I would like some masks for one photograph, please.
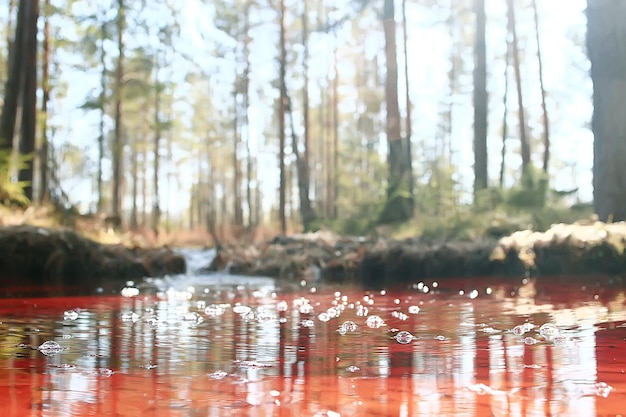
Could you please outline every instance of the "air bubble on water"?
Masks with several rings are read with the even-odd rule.
[[[593,387],[595,395],[599,397],[607,398],[613,389],[613,387],[605,382],[597,382]]]
[[[483,332],[489,334],[500,333],[500,330],[495,329],[491,327],[486,327],[482,329]]]
[[[278,318],[277,317],[276,313],[272,310],[268,309],[267,307],[261,306],[257,308],[256,313],[256,320],[259,322],[269,322],[274,321]]]
[[[141,367],[148,370],[152,369],[157,368],[157,365],[152,363],[151,361]]]
[[[65,348],[60,345],[55,341],[46,341],[36,348],[41,352],[41,353],[47,356],[49,356],[57,354],[67,349]]]
[[[72,321],[77,319],[79,315],[77,311],[73,310],[68,310],[64,312],[64,320],[67,320]]]
[[[408,311],[410,314],[414,314],[414,315],[419,313],[420,311],[420,307],[416,305],[412,305],[408,307]]]
[[[400,299],[396,298],[395,300],[394,298],[394,304],[399,305],[400,303]]]
[[[492,293],[492,289],[491,287],[487,287],[485,291],[485,292],[487,295],[491,295]]]
[[[328,309],[326,313],[328,314],[329,318],[335,318],[340,316],[342,309],[339,307],[332,307]]]
[[[206,301],[202,300],[198,300],[196,303],[196,307],[198,310],[202,310],[206,308]]]
[[[433,288],[438,288],[439,285],[437,281],[434,281],[432,284]]]
[[[223,306],[213,304],[208,306],[204,309],[204,313],[209,317],[217,317],[222,315],[226,312]]]
[[[477,298],[479,294],[478,295],[478,290],[474,289],[470,292],[469,297],[471,299],[475,299]]]
[[[321,312],[318,316],[318,320],[322,322],[327,322],[329,321],[331,317],[330,316],[327,312]]]
[[[386,325],[384,321],[381,317],[376,315],[373,315],[368,317],[366,321],[366,325],[370,328],[379,328]]]
[[[445,336],[441,335],[438,335],[434,337],[434,339],[440,341],[445,341],[449,339]]]
[[[464,290],[459,290],[458,294],[461,296],[465,294]]]
[[[397,311],[393,311],[392,313],[392,317],[396,318],[402,321],[404,321],[408,320],[408,315],[404,313]]]
[[[359,304],[356,309],[356,315],[362,317],[364,317],[368,315],[368,308],[360,304]]]
[[[527,337],[525,338],[524,339],[524,343],[527,345],[533,345],[539,342],[538,340],[533,338],[534,337]]]
[[[305,320],[302,320],[301,322],[301,326],[305,328],[313,328],[314,326],[314,321],[309,319]]]
[[[139,317],[140,316],[136,313],[131,311],[126,311],[121,314],[121,320],[124,322],[132,322],[134,323],[138,321]]]
[[[229,374],[225,371],[221,370],[217,370],[209,374],[209,377],[212,379],[220,380],[226,377]]]
[[[233,307],[233,312],[237,314],[244,315],[251,312],[252,311],[251,307],[244,305],[238,304]]]
[[[535,328],[535,325],[531,323],[527,322],[526,322],[522,324],[523,329],[527,332]]]
[[[307,285],[307,281],[303,279],[300,282],[301,287],[305,287]]]
[[[280,300],[276,305],[276,310],[280,312],[285,312],[287,311],[289,307],[288,303],[284,300]]]
[[[361,370],[358,366],[353,365],[346,367],[346,371],[350,372],[351,373],[357,372]]]
[[[182,320],[188,323],[192,326],[196,326],[199,325],[204,322],[204,318],[199,314],[195,312],[189,312],[185,314],[184,314],[182,318]]]
[[[309,314],[313,313],[314,309],[313,306],[307,303],[308,304],[303,304],[299,307],[298,311],[299,309],[300,314]]]
[[[424,285],[422,289],[422,292],[426,294],[427,293],[431,290],[430,289],[428,286]]]
[[[519,336],[523,335],[526,331],[524,327],[520,325],[516,325],[511,331],[514,335]]]
[[[554,346],[563,346],[567,345],[570,341],[571,340],[567,337],[562,335],[558,335],[552,338],[551,339],[551,340]]]
[[[383,290],[380,291],[380,295],[383,296],[387,294],[387,291],[383,289]]]
[[[98,370],[98,375],[102,377],[107,378],[111,377],[114,373],[111,369],[105,368]]]
[[[394,337],[394,338],[398,343],[402,344],[406,344],[411,343],[414,339],[418,339],[417,338],[409,332],[407,331],[399,331]]]
[[[539,331],[540,335],[546,339],[551,340],[555,338],[555,337],[559,335],[559,330],[557,326],[551,323],[546,323],[541,326],[540,325]]]
[[[358,329],[358,325],[355,322],[351,321],[345,321],[345,322],[341,324],[338,330],[338,331],[341,335],[345,335],[345,334],[354,332]]]
[[[159,322],[156,316],[146,316],[143,321],[150,327],[154,329],[155,329],[159,326]]]
[[[134,287],[124,287],[121,291],[121,295],[124,297],[130,298],[139,295],[139,289]]]

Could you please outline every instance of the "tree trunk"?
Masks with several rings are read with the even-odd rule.
[[[543,67],[540,43],[539,25],[536,0],[532,0],[532,6],[534,18],[535,30],[537,49],[537,54],[539,79],[541,94],[542,120],[543,121],[544,133],[543,141],[544,145],[544,152],[542,169],[546,173],[548,172],[550,155],[549,118],[546,103],[546,94],[544,86],[543,73]]]
[[[502,190],[504,184],[506,148],[506,144],[508,133],[508,101],[509,79],[510,43],[508,40],[507,45],[505,58],[504,81],[505,81],[503,103],[504,107],[502,125],[502,135],[501,158],[499,177],[499,186]]]
[[[279,42],[280,46],[279,55],[279,85],[280,91],[278,116],[279,140],[279,205],[278,209],[281,234],[286,235],[286,217],[285,213],[286,195],[286,185],[285,148],[285,124],[286,102],[286,50],[285,7],[284,0],[280,0],[280,38]]]
[[[125,7],[124,0],[118,0],[117,33],[117,41],[118,57],[117,66],[115,74],[115,104],[114,127],[114,134],[112,148],[113,159],[112,164],[113,172],[112,183],[113,181],[112,202],[112,215],[121,220],[122,210],[122,201],[123,177],[122,172],[123,150],[124,145],[122,135],[122,99],[124,64],[124,41],[123,37],[125,24]]]
[[[104,210],[103,179],[104,143],[105,145],[105,122],[106,114],[105,109],[107,76],[106,53],[104,46],[104,42],[107,37],[106,23],[104,20],[104,16],[106,12],[103,11],[103,20],[101,24],[100,57],[101,72],[100,75],[100,94],[99,99],[100,113],[99,126],[98,149],[98,167],[97,190],[98,201],[97,202],[97,212],[100,213]]]
[[[36,138],[37,98],[36,94],[37,90],[37,57],[38,53],[37,46],[37,22],[39,14],[39,4],[38,0],[26,0],[21,3],[20,8],[25,6],[27,11],[25,19],[25,32],[23,42],[23,84],[22,107],[21,136],[19,149],[22,156],[34,156]],[[34,162],[31,157],[25,163],[25,167],[18,172],[18,180],[25,183],[24,189],[24,193],[27,198],[32,201],[33,197]]]
[[[309,59],[308,36],[308,14],[307,1],[305,0],[303,13],[301,18],[302,22],[303,63],[303,75],[304,81],[302,101],[303,109],[303,123],[304,127],[303,152],[303,156],[300,157],[298,149],[297,142],[294,142],[294,148],[296,152],[298,175],[301,217],[303,228],[305,232],[310,230],[311,224],[316,217],[315,211],[313,209],[310,197],[310,158],[309,149],[310,143],[309,102]],[[293,129],[291,134],[295,136]],[[291,114],[293,124],[293,114]]]
[[[402,16],[403,38],[404,65],[405,85],[406,125],[405,136],[406,146],[406,165],[409,171],[408,186],[412,194],[414,191],[413,163],[412,142],[412,132],[411,107],[409,74],[408,63],[409,59],[408,52],[408,36],[407,29],[406,6],[406,0],[402,0]],[[411,205],[410,210],[412,213],[414,209],[414,201],[410,200]]]
[[[155,238],[158,238],[159,232],[159,226],[161,213],[160,202],[159,182],[160,162],[160,155],[159,153],[161,137],[161,106],[162,86],[159,79],[160,61],[159,51],[156,51],[155,58],[155,65],[154,72],[155,76],[154,119],[154,131],[153,154],[153,190],[154,194],[153,199],[152,222],[152,230]]]
[[[519,50],[516,29],[515,7],[514,0],[507,0],[508,29],[512,44],[513,62],[515,74],[518,106],[520,143],[521,147],[522,169],[523,174],[529,168],[530,162],[530,145],[527,137],[525,115],[521,82],[521,76]]]
[[[626,93],[626,29],[622,19],[626,14],[626,2],[611,0],[588,0],[587,5],[587,42],[588,52],[591,63],[591,75],[594,90],[593,97],[594,111],[592,121],[592,128],[594,135],[594,160],[593,171],[594,203],[595,209],[601,220],[608,221],[626,221],[626,107],[622,104]]]
[[[4,104],[2,108],[2,115],[0,121],[0,149],[11,149],[13,146],[13,141],[17,116],[18,102],[24,75],[22,64],[25,52],[23,47],[26,28],[27,26],[27,9],[30,0],[20,0],[15,28],[15,36],[9,51],[9,67],[5,90]]]
[[[485,8],[485,0],[474,0],[474,4],[476,19],[475,51],[474,84],[474,171],[475,175],[474,182],[474,195],[475,201],[479,191],[487,188],[488,180],[487,125],[488,99],[486,84],[486,53],[485,30],[486,23]]]
[[[39,203],[44,204],[50,200],[50,193],[48,181],[48,152],[48,105],[50,94],[49,69],[50,63],[50,27],[49,18],[51,11],[50,0],[45,0],[44,5],[44,26],[43,31],[44,36],[43,41],[42,64],[42,90],[41,113],[42,117],[41,130],[41,136],[39,148],[39,162],[38,166],[39,172]]]
[[[401,136],[399,107],[398,102],[398,73],[396,51],[396,44],[395,9],[393,0],[385,0],[384,6],[383,21],[385,40],[385,52],[387,73],[386,77],[385,94],[387,111],[386,122],[386,132],[388,144],[388,157],[389,179],[387,194],[387,201],[379,219],[380,223],[387,223],[407,220],[412,217],[412,208],[413,198],[412,191],[409,187],[409,176],[412,175],[406,165],[406,150]]]

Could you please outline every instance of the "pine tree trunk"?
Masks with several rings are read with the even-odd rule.
[[[22,113],[20,147],[19,145],[20,155],[24,156],[28,155],[33,156],[36,147],[37,109],[37,98],[36,94],[37,90],[37,57],[38,53],[37,44],[37,35],[38,31],[37,24],[39,13],[39,4],[38,0],[27,0],[22,2],[20,7],[25,6],[27,11],[25,21],[25,32],[23,42],[23,63],[22,65],[23,77]],[[24,193],[27,198],[32,201],[33,195],[34,163],[31,157],[26,162],[24,168],[19,171],[18,176],[19,181],[25,182]]]
[[[544,135],[543,139],[544,147],[543,163],[542,168],[545,173],[548,172],[550,156],[550,145],[549,124],[549,120],[546,102],[546,95],[543,76],[543,66],[540,42],[539,24],[536,0],[532,0],[532,6],[534,18],[535,30],[537,49],[537,55],[539,78],[541,97],[542,119],[544,131]]]
[[[49,169],[48,164],[48,105],[50,94],[49,69],[50,65],[50,29],[49,18],[51,11],[50,0],[45,0],[44,5],[44,17],[42,63],[42,80],[41,84],[42,90],[41,113],[42,117],[41,126],[41,136],[38,153],[39,159],[38,170],[39,168],[39,203],[44,204],[50,200],[50,193],[48,181],[48,173]]]
[[[118,0],[117,33],[117,42],[118,56],[117,67],[115,73],[115,103],[114,126],[114,132],[112,148],[112,165],[113,171],[112,184],[113,188],[112,193],[112,214],[121,221],[122,211],[122,200],[123,178],[122,172],[123,152],[122,110],[122,98],[124,67],[124,44],[125,10],[124,0]]]
[[[393,0],[385,0],[383,18],[383,22],[385,38],[386,66],[387,70],[385,90],[387,112],[386,121],[386,131],[388,146],[388,159],[389,177],[386,203],[379,219],[380,223],[387,223],[407,220],[412,217],[412,206],[413,198],[412,191],[409,187],[409,178],[411,174],[406,164],[406,148],[401,137],[400,116],[398,101],[398,74],[396,50],[396,42],[395,9]]]
[[[27,25],[27,8],[30,0],[20,0],[15,28],[15,36],[13,42],[9,42],[10,47],[9,52],[9,69],[5,89],[4,103],[2,109],[2,115],[0,121],[0,149],[12,149],[16,123],[19,97],[23,83],[23,69],[22,64],[25,52],[23,48],[25,33]]]
[[[486,85],[486,53],[485,30],[486,23],[485,8],[485,0],[474,0],[475,13],[476,17],[475,54],[474,83],[474,169],[475,176],[474,181],[474,195],[475,201],[479,191],[487,188],[488,182],[487,136],[487,123],[488,99]]]
[[[286,197],[286,186],[285,147],[285,124],[286,102],[286,48],[285,7],[284,0],[280,0],[280,38],[279,42],[280,46],[279,53],[279,85],[280,91],[278,116],[279,140],[279,205],[278,210],[281,234],[286,235],[286,215],[285,211]]]
[[[623,18],[626,14],[626,2],[611,0],[589,0],[587,4],[587,44],[591,67],[591,76],[593,83],[593,97],[594,111],[592,121],[592,128],[594,135],[594,160],[593,171],[594,203],[595,209],[601,220],[619,221],[626,220],[626,108],[623,102],[626,95],[626,28]]]
[[[508,30],[512,40],[512,44],[513,64],[515,73],[518,108],[518,114],[522,164],[522,173],[526,172],[530,164],[530,145],[527,137],[525,115],[522,90],[519,51],[516,29],[515,7],[514,0],[507,0],[508,26]]]

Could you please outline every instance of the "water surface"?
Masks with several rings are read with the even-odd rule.
[[[296,291],[283,289],[271,279],[204,275],[151,280],[151,286],[129,284],[119,295],[39,298],[8,298],[0,300],[0,416],[442,416],[626,416],[626,300],[623,289],[568,279],[541,286],[524,280],[500,283],[479,280],[416,282],[413,287],[399,293],[368,292],[352,288],[327,288],[305,283]]]

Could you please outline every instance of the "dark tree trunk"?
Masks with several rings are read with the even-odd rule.
[[[304,81],[302,101],[303,109],[304,138],[303,141],[303,156],[300,157],[297,145],[294,141],[294,150],[296,151],[300,202],[301,219],[304,231],[309,231],[312,223],[316,217],[316,213],[313,209],[310,197],[310,160],[309,149],[310,143],[309,102],[309,59],[308,36],[308,15],[307,2],[304,0],[304,8],[302,16],[302,32],[303,54],[303,75]],[[293,130],[291,134],[295,135]]]
[[[15,28],[15,36],[9,51],[9,67],[5,90],[4,104],[0,121],[0,149],[11,149],[13,145],[13,138],[15,134],[15,129],[19,97],[24,76],[22,64],[25,52],[23,48],[25,34],[25,30],[27,26],[27,10],[30,0],[20,0]]]
[[[43,42],[42,63],[42,90],[41,113],[42,117],[41,126],[41,139],[39,147],[39,163],[38,167],[39,171],[39,203],[44,204],[50,200],[50,193],[48,181],[48,173],[49,169],[48,164],[48,124],[47,119],[48,105],[50,94],[49,72],[50,60],[50,27],[49,18],[51,11],[50,0],[45,0],[44,7],[44,17],[45,21],[43,30],[44,34]]]
[[[475,0],[474,3],[476,19],[475,51],[474,84],[474,171],[475,175],[474,182],[474,194],[476,200],[476,195],[479,191],[487,188],[488,182],[487,134],[487,122],[488,100],[486,85],[486,53],[485,30],[486,23],[485,8],[485,0]]]
[[[536,0],[532,0],[532,6],[534,18],[535,30],[537,49],[537,54],[539,78],[541,96],[542,118],[544,133],[543,141],[544,145],[544,152],[542,169],[546,173],[548,172],[550,156],[549,120],[546,102],[546,95],[543,77],[543,66],[540,42],[539,23],[536,2]]]
[[[160,156],[159,152],[161,139],[162,126],[161,115],[161,98],[163,89],[159,79],[160,61],[159,51],[156,51],[154,72],[155,76],[154,119],[154,130],[153,153],[154,160],[153,171],[153,187],[154,195],[152,215],[152,228],[155,238],[158,238],[161,213],[160,202],[159,180],[160,162]]]
[[[36,95],[37,89],[37,22],[39,14],[39,4],[38,0],[23,0],[20,5],[20,9],[26,6],[25,31],[23,42],[23,86],[21,132],[20,144],[19,148],[21,156],[34,156],[36,132],[37,104],[36,106],[37,99]],[[29,158],[26,162],[24,168],[19,171],[18,176],[19,181],[25,182],[24,190],[25,196],[32,201],[33,197],[33,180],[34,165],[33,158]]]
[[[113,176],[112,181],[113,185],[112,196],[112,215],[121,220],[122,210],[122,199],[123,179],[122,170],[123,152],[122,109],[122,97],[124,66],[124,41],[123,37],[125,24],[125,7],[124,0],[118,0],[117,33],[117,38],[118,60],[115,75],[115,104],[114,127],[114,134],[112,148],[112,152],[113,156],[112,160]]]
[[[406,124],[405,138],[406,142],[406,166],[409,171],[408,186],[412,194],[414,191],[413,162],[412,139],[412,116],[411,107],[409,74],[408,61],[409,63],[408,46],[407,20],[406,15],[406,0],[402,0],[402,17],[403,39],[404,63],[405,86]],[[414,201],[410,200],[411,205],[410,209],[412,213],[414,209]]]
[[[519,51],[516,29],[515,7],[514,0],[507,0],[508,29],[512,44],[513,64],[515,73],[518,108],[519,129],[521,150],[522,166],[522,172],[526,172],[530,164],[530,145],[527,137],[525,115],[521,82],[521,75]]]
[[[626,220],[626,108],[623,102],[626,95],[626,28],[623,18],[626,14],[626,2],[611,0],[588,0],[587,5],[587,42],[588,52],[591,63],[591,75],[594,90],[593,97],[594,111],[592,121],[592,128],[594,135],[594,162],[593,169],[594,203],[595,209],[601,220],[619,221]]]
[[[279,205],[278,210],[281,234],[286,234],[286,216],[285,212],[286,196],[285,138],[286,90],[286,50],[285,7],[284,0],[280,0],[280,38],[279,42],[280,46],[279,55],[279,87],[280,91],[278,117],[279,139]]]
[[[386,132],[388,144],[388,157],[389,179],[387,194],[387,200],[379,219],[380,223],[388,223],[407,220],[412,217],[413,197],[409,178],[411,174],[407,166],[406,149],[401,136],[400,115],[398,101],[398,79],[395,15],[394,0],[385,0],[384,6],[383,21],[385,40],[386,65],[387,73],[386,77],[385,94],[387,111],[386,122]]]
[[[103,21],[101,25],[100,62],[101,67],[100,80],[100,95],[99,99],[100,113],[99,126],[98,149],[98,167],[97,190],[97,195],[98,199],[97,204],[97,212],[101,213],[104,209],[103,180],[103,167],[104,155],[105,133],[105,122],[106,114],[105,109],[107,76],[106,53],[104,46],[104,42],[107,36],[106,21],[105,23],[103,15]]]

